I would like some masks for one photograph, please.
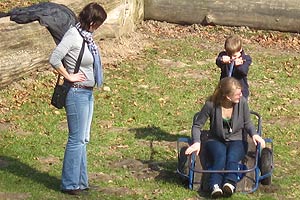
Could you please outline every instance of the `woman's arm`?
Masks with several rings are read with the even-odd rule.
[[[265,146],[265,142],[263,138],[257,134],[256,130],[251,120],[250,115],[251,115],[250,112],[247,100],[246,100],[242,97],[240,101],[243,103],[244,117],[244,127],[248,134],[251,136],[254,143],[256,146],[259,142],[261,145],[263,149]]]
[[[185,154],[190,154],[196,151],[197,155],[198,155],[200,151],[201,135],[201,130],[209,117],[212,107],[212,102],[207,101],[200,111],[194,115],[192,129],[192,135],[193,143],[185,152]]]
[[[50,57],[49,61],[53,68],[61,75],[67,80],[71,82],[80,82],[86,80],[86,79],[85,75],[81,72],[79,72],[75,74],[69,74],[65,67],[63,65],[62,61],[66,56],[66,55],[76,48],[72,45],[74,45],[74,41],[78,40],[78,36],[76,38],[77,30],[70,28],[72,29],[68,30],[60,42],[53,51]],[[74,65],[76,65],[76,60],[74,60]]]

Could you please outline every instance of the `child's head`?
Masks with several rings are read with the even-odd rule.
[[[228,56],[235,58],[240,57],[240,53],[242,49],[242,42],[239,36],[237,35],[234,35],[230,36],[226,39],[224,47],[225,47],[225,50]]]

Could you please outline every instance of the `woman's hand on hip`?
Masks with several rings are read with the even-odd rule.
[[[68,80],[71,82],[81,82],[86,80],[86,79],[85,75],[81,72],[80,72],[73,74],[69,74]]]
[[[61,67],[56,68],[57,72],[60,74],[66,79],[71,82],[81,82],[86,80],[86,78],[84,74],[80,71],[77,73],[73,74],[69,74],[63,66],[59,66]]]
[[[200,149],[200,143],[198,142],[196,142],[190,146],[186,149],[185,154],[187,154],[187,155],[191,154],[196,151],[196,154],[199,155]]]

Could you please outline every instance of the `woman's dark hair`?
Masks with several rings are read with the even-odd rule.
[[[89,30],[91,23],[95,23],[99,25],[103,24],[107,17],[107,13],[106,12],[102,6],[94,2],[92,3],[90,3],[84,7],[82,11],[79,13],[78,20],[80,22],[82,29],[87,30]]]

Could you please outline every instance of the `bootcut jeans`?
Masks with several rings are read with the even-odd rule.
[[[223,142],[215,140],[210,140],[205,143],[205,149],[209,158],[210,162],[210,170],[238,170],[239,163],[245,156],[247,149],[247,142],[239,140],[237,141],[233,141]],[[209,180],[209,187],[212,189],[215,184],[218,184],[221,188],[224,183],[232,183],[235,187],[238,180],[238,176],[237,173],[211,173]]]
[[[89,187],[88,182],[87,161],[87,157],[86,146],[90,139],[90,129],[92,120],[94,103],[93,91],[81,88],[71,88],[67,95],[66,102],[66,107],[65,107],[67,118],[69,134],[68,135],[68,139],[65,150],[62,172],[62,177],[61,190],[68,190],[85,189]]]

